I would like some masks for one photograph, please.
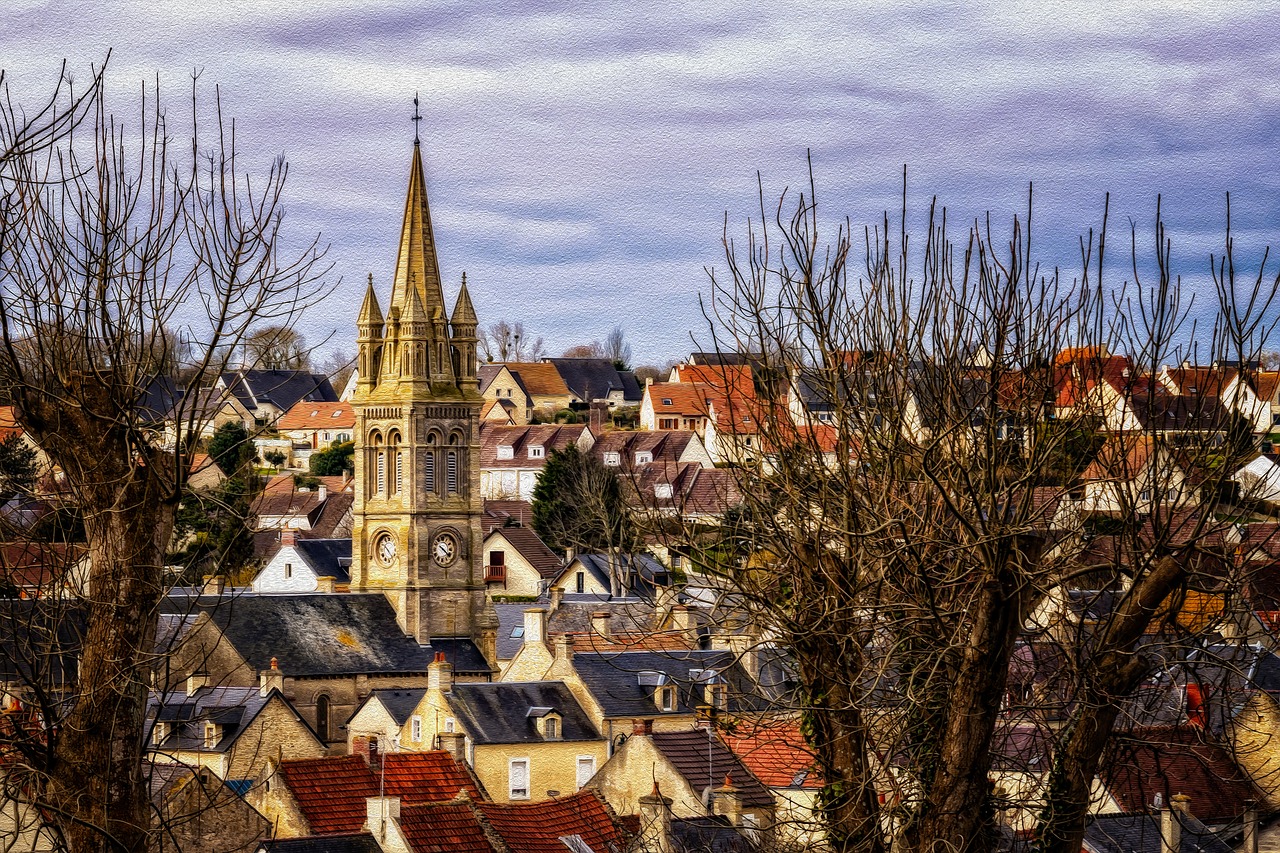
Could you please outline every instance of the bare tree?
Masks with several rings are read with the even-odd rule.
[[[1276,321],[1268,320],[1280,280],[1265,267],[1238,279],[1229,226],[1223,256],[1211,258],[1220,308],[1211,330],[1193,332],[1158,205],[1154,253],[1148,257],[1132,232],[1126,282],[1104,283],[1107,225],[1083,238],[1081,272],[1071,280],[1037,266],[1031,251],[1030,211],[1000,240],[980,221],[955,245],[944,210],[933,207],[918,255],[888,217],[864,232],[863,257],[856,262],[849,224],[824,243],[812,183],[793,203],[785,192],[772,215],[762,206],[743,243],[724,235],[726,266],[713,272],[705,306],[716,351],[756,354],[753,371],[782,381],[757,382],[751,393],[732,393],[734,377],[724,369],[721,423],[752,426],[719,434],[720,452],[732,462],[743,505],[722,539],[701,555],[702,569],[718,576],[760,621],[766,642],[787,649],[798,672],[800,714],[826,784],[820,806],[836,850],[984,851],[994,849],[999,815],[1013,807],[1025,814],[1045,850],[1078,851],[1094,777],[1104,770],[1108,747],[1163,655],[1227,631],[1221,618],[1189,623],[1182,608],[1196,589],[1239,589],[1244,578],[1232,564],[1226,510],[1232,475],[1253,450],[1226,404],[1204,393],[1171,394],[1155,379],[1162,365],[1183,361],[1182,341],[1199,340],[1205,361],[1243,365],[1256,361]],[[1006,762],[1010,726],[1031,725],[1050,746],[1033,790],[1001,794],[990,781],[996,761]],[[1026,649],[1047,646],[1058,663],[1053,698],[1013,690]],[[1105,592],[1110,606],[1097,619],[1072,621],[1072,596],[1082,587]],[[1106,422],[1117,410],[1132,414],[1133,423]],[[1096,558],[1103,532],[1110,555]]]
[[[310,354],[304,337],[295,329],[288,325],[273,324],[256,330],[248,335],[243,344],[246,366],[257,369],[270,370],[304,370],[310,368]]]
[[[32,144],[33,124],[6,93],[0,111],[0,333],[0,371],[11,386],[18,421],[65,475],[68,496],[83,514],[90,565],[80,609],[84,625],[73,689],[62,698],[39,684],[32,686],[44,716],[40,759],[26,762],[22,779],[9,778],[7,791],[24,791],[67,849],[136,851],[147,848],[151,809],[142,768],[144,719],[159,603],[166,590],[162,566],[203,412],[197,395],[178,396],[170,412],[172,441],[161,442],[154,427],[155,365],[188,346],[193,385],[210,382],[261,322],[287,329],[300,308],[322,293],[322,251],[315,240],[288,256],[281,245],[282,203],[287,167],[278,160],[252,182],[237,155],[234,124],[223,117],[216,91],[211,106],[202,104],[192,81],[189,149],[178,145],[157,85],[146,87],[124,120],[112,112],[101,86],[79,94],[64,76],[46,114],[77,115]],[[211,115],[213,133],[207,133],[201,114]]]
[[[488,362],[528,362],[537,361],[546,356],[545,344],[541,336],[534,338],[525,331],[522,322],[516,321],[498,320],[482,330],[479,341],[479,354]]]
[[[603,356],[614,362],[616,367],[620,370],[625,370],[629,369],[631,358],[631,346],[626,342],[624,332],[621,326],[615,326],[606,338],[603,347]]]
[[[345,350],[334,350],[320,367],[320,371],[329,378],[330,383],[337,393],[341,394],[355,369],[355,357]]]

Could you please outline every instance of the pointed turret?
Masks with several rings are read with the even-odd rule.
[[[418,293],[413,276],[411,275],[403,312],[400,318],[400,375],[402,379],[413,381],[425,380],[428,374],[427,355],[427,345],[430,336],[427,316]]]
[[[357,320],[357,392],[362,393],[371,390],[377,383],[380,365],[384,319],[374,290],[372,273],[370,272],[366,292]]]
[[[427,196],[420,145],[415,142],[411,162],[408,192],[406,198],[391,304],[403,310],[406,305],[406,292],[412,281],[416,286],[421,303],[430,317],[438,306],[443,311],[444,300]]]
[[[455,373],[460,381],[474,380],[476,376],[476,350],[478,321],[470,298],[464,272],[462,278],[462,282],[451,320],[453,350],[455,359]]]

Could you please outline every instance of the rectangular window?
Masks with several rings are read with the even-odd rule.
[[[436,491],[435,451],[427,451],[424,455],[424,479],[426,491],[433,495]]]
[[[659,420],[659,429],[664,430],[674,430],[678,429],[678,419],[674,418],[664,418]]]
[[[604,465],[611,467],[616,467],[620,465],[620,454],[617,452],[604,452],[603,457]]]
[[[506,578],[505,573],[505,551],[499,550],[489,552],[489,558],[486,567],[486,581],[497,582],[505,582]]]
[[[529,799],[529,762],[527,758],[509,759],[509,800],[520,800]]]
[[[386,490],[386,453],[381,451],[377,453],[376,474],[376,493],[379,495],[384,495]]]
[[[591,780],[596,771],[595,756],[577,756],[577,772],[576,777],[577,787],[580,789]]]
[[[416,715],[411,718],[411,740],[416,743],[421,742],[422,738],[422,718]]]
[[[446,484],[448,494],[456,494],[458,491],[458,459],[456,451],[450,450],[447,454]]]
[[[585,572],[577,572],[575,579],[575,587],[576,593],[581,594],[585,592]]]
[[[455,730],[455,722],[454,718],[446,718],[444,726],[444,731],[447,733],[453,733]]]
[[[216,748],[219,738],[218,726],[214,723],[209,721],[205,723],[204,736],[204,744],[205,748]]]
[[[292,564],[287,562],[284,566],[284,577],[288,579],[292,578],[293,569]]]
[[[541,445],[531,445],[528,449],[528,456],[532,459],[537,459],[544,458],[545,448]]]
[[[647,451],[636,452],[635,458],[636,464],[647,464],[653,461],[652,453]]]
[[[547,717],[544,722],[544,738],[547,740],[560,740],[560,720],[554,717]]]
[[[675,712],[677,704],[677,695],[675,686],[665,686],[660,688],[659,701],[659,708],[664,712]]]
[[[395,460],[394,491],[398,494],[401,492],[403,485],[403,452],[397,452]]]

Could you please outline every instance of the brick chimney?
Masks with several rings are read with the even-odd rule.
[[[291,547],[295,546],[297,541],[297,531],[295,528],[287,527],[280,530],[280,543],[282,547],[286,546]]]
[[[524,610],[524,630],[523,643],[527,644],[538,643],[546,643],[547,639],[546,627],[547,623],[547,610],[543,608],[529,608]]]
[[[441,732],[438,734],[441,749],[448,751],[457,763],[462,764],[466,764],[465,734],[461,732]]]
[[[428,667],[428,690],[439,691],[443,693],[451,692],[453,667],[446,659],[443,652],[436,652],[434,660]]]
[[[672,799],[662,796],[656,778],[651,794],[639,797],[640,837],[639,849],[653,853],[668,853],[672,850],[671,839],[671,811]]]
[[[208,678],[207,674],[200,672],[193,672],[188,677],[186,681],[186,692],[188,697],[194,696],[200,689],[208,685]]]
[[[713,791],[713,810],[715,814],[726,817],[732,826],[738,827],[742,826],[742,794],[733,784],[730,774],[726,773],[723,785]]]
[[[270,669],[260,672],[260,695],[264,697],[273,689],[277,690],[283,694],[284,690],[284,676],[278,666],[278,662],[276,658],[272,657],[270,663]]]
[[[698,632],[698,625],[693,608],[682,604],[677,604],[672,608],[671,617],[672,630],[682,633],[692,646],[697,647],[699,639]]]
[[[1163,810],[1161,817],[1161,833],[1163,848],[1163,853],[1179,853],[1180,849],[1182,828],[1181,817],[1189,814],[1189,796],[1179,793],[1172,796],[1169,807]]]
[[[598,610],[591,613],[591,626],[593,634],[606,638],[610,637],[610,629],[609,622],[612,614],[604,610]]]
[[[320,593],[332,594],[335,593],[336,578],[332,576],[318,576],[316,591]]]
[[[221,575],[208,575],[203,577],[203,594],[209,596],[220,596],[224,594],[225,590],[225,577]]]
[[[634,718],[633,725],[632,736],[648,736],[652,734],[653,730],[653,720],[648,718]]]
[[[559,609],[563,602],[564,596],[564,590],[560,587],[550,587],[549,594],[550,604],[549,609],[552,614]]]

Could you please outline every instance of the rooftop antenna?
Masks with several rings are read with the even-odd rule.
[[[416,92],[413,100],[414,106],[414,113],[412,120],[415,125],[415,137],[414,141],[416,146],[420,143],[418,131],[419,123],[422,119],[422,117],[419,112],[419,102],[418,93]]]

